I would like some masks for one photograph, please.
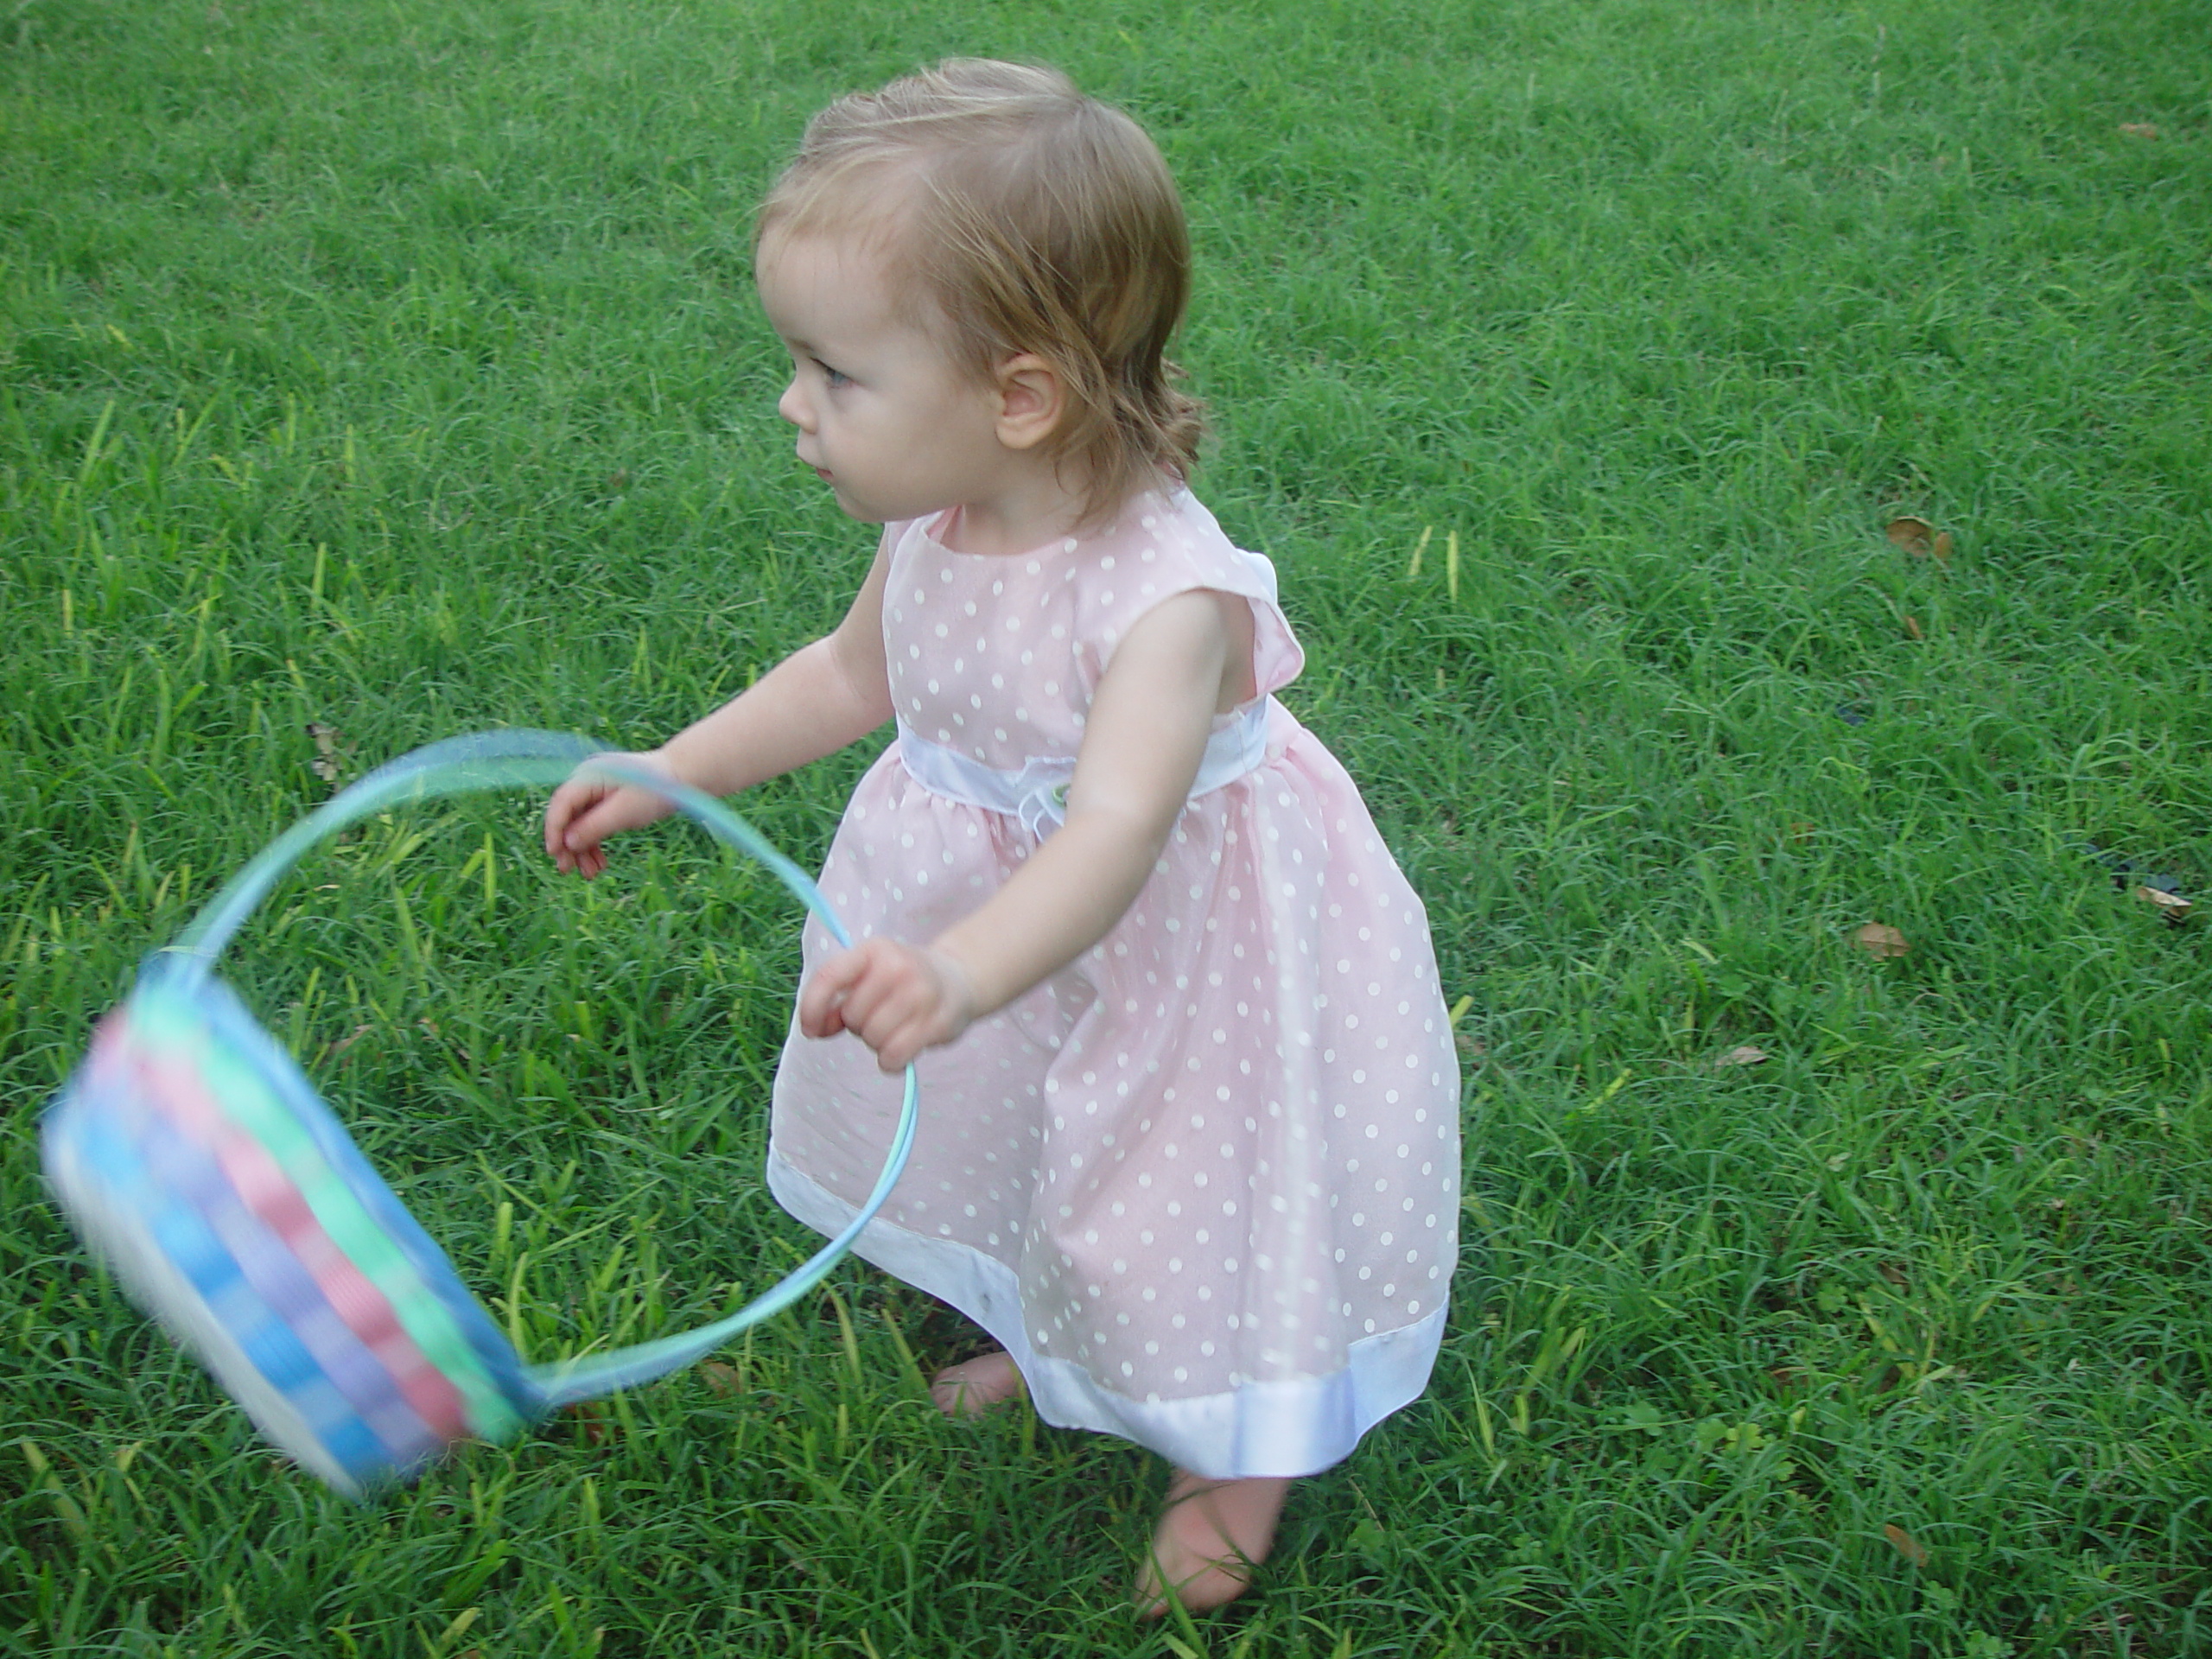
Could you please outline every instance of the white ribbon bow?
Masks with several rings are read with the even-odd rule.
[[[901,761],[911,777],[934,795],[1014,817],[1040,842],[1065,822],[1067,789],[1074,776],[1076,761],[1069,756],[1028,757],[1018,770],[993,768],[944,744],[920,738],[901,720],[898,728]],[[1253,702],[1236,721],[1211,734],[1188,798],[1194,800],[1253,771],[1265,758],[1268,717],[1272,698]]]

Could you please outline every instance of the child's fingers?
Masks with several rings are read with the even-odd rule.
[[[543,815],[543,839],[546,854],[560,863],[568,851],[567,832],[580,807],[580,797],[587,791],[572,779],[559,786],[549,799]]]
[[[940,989],[920,953],[891,940],[870,940],[824,963],[803,990],[799,1012],[801,1030],[810,1037],[828,1037],[849,1030],[876,1052],[885,1071],[899,1071],[938,1038],[937,1027],[941,1024]]]
[[[581,854],[588,850],[597,850],[605,840],[629,826],[620,811],[619,791],[608,789],[576,815],[566,828],[565,844],[571,851]]]
[[[848,1028],[844,1006],[852,987],[867,970],[866,944],[860,948],[839,952],[824,962],[805,982],[799,999],[798,1015],[802,1033],[811,1038],[827,1038]]]
[[[876,1049],[880,1070],[887,1074],[894,1074],[902,1071],[931,1044],[931,1027],[925,1021],[911,1021]]]
[[[594,878],[607,867],[601,843],[614,835],[654,823],[675,809],[660,793],[593,773],[588,760],[554,791],[546,805],[543,823],[545,849],[559,869]],[[644,763],[656,770],[664,770],[650,756],[626,755],[610,758]]]
[[[878,1053],[880,1065],[886,1071],[902,1069],[906,1059],[892,1058],[917,1052],[925,1045],[922,1036],[928,1026],[932,1004],[926,987],[918,983],[909,972],[895,971],[871,975],[848,997],[842,1013],[845,1025]]]
[[[848,1024],[876,1054],[880,1069],[886,1072],[897,1072],[929,1045],[930,1021],[903,1001],[880,1007],[866,1025]]]
[[[544,837],[546,851],[563,870],[571,867],[576,855],[594,848],[612,830],[598,827],[594,822],[616,787],[601,780],[572,779],[560,786],[548,802],[544,817]]]
[[[948,983],[943,965],[927,953],[888,939],[873,939],[826,959],[803,987],[798,1008],[799,1028],[810,1038],[823,1039],[850,1031],[876,1053],[880,1068],[888,1074],[901,1071],[925,1050],[956,1037],[967,1023],[965,986]]]
[[[576,792],[563,801],[558,795],[548,806],[545,830],[547,850],[560,869],[594,877],[607,867],[603,842],[615,835],[654,823],[672,810],[662,798],[649,791],[601,783],[563,785],[563,791],[574,787]]]
[[[576,874],[589,879],[597,875],[606,866],[605,854],[595,840],[588,840],[572,832],[564,837],[554,853],[556,868],[565,874]]]

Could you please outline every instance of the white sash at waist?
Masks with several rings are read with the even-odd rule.
[[[1066,790],[1077,766],[1073,757],[1031,757],[1018,771],[993,768],[944,745],[918,737],[902,719],[897,724],[900,759],[908,774],[929,791],[946,798],[1017,817],[1040,841],[1065,821]],[[1230,724],[1211,734],[1188,797],[1192,802],[1255,769],[1265,758],[1270,698],[1262,698],[1249,707]]]

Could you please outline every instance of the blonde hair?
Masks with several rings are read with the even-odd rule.
[[[985,375],[1011,354],[1034,353],[1058,372],[1069,405],[1045,453],[1080,470],[1086,518],[1106,518],[1150,478],[1186,479],[1204,430],[1199,404],[1177,389],[1181,372],[1165,351],[1185,312],[1190,284],[1189,238],[1176,186],[1156,146],[1129,116],[1085,96],[1056,70],[976,59],[957,59],[830,105],[810,122],[797,155],[763,200],[755,236],[860,228],[874,232],[917,279],[918,289],[943,320],[954,361]],[[887,191],[893,179],[920,188]]]

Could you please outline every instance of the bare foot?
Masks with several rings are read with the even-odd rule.
[[[1139,1575],[1134,1595],[1141,1617],[1155,1618],[1167,1611],[1170,1593],[1189,1611],[1203,1611],[1223,1605],[1243,1594],[1250,1586],[1255,1569],[1269,1553],[1291,1480],[1262,1477],[1215,1482],[1179,1469],[1176,1470],[1152,1541],[1150,1556]]]
[[[933,1381],[930,1391],[933,1403],[946,1415],[955,1417],[977,1415],[1021,1395],[1024,1386],[1020,1370],[1004,1351],[995,1351],[943,1370]]]

